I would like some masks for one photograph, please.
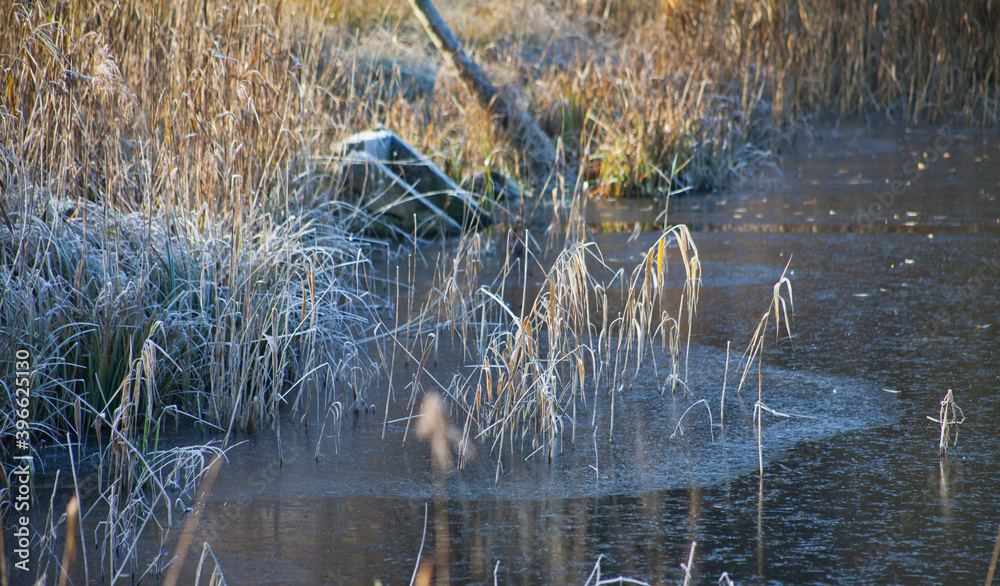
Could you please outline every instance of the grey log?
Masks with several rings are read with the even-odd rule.
[[[550,139],[539,126],[534,117],[518,104],[515,92],[499,90],[491,81],[484,70],[468,57],[461,44],[441,16],[431,0],[409,0],[417,16],[438,49],[457,71],[461,80],[476,98],[478,102],[491,116],[493,123],[524,155],[532,182],[536,188],[541,188],[550,183],[557,168],[557,153]]]

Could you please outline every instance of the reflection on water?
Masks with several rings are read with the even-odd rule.
[[[589,206],[586,217],[596,232],[627,232],[662,227],[664,218],[689,225],[693,231],[808,233],[1000,233],[1000,219],[997,187],[1000,183],[999,147],[995,131],[941,128],[877,130],[879,138],[873,139],[869,130],[853,127],[815,133],[812,141],[800,137],[785,155],[780,175],[767,171],[763,176],[752,178],[753,189],[673,199],[666,215],[662,206],[639,202],[608,202]]]
[[[582,584],[600,555],[604,577],[621,574],[655,583],[679,583],[692,540],[698,542],[692,574],[699,583],[714,583],[724,571],[741,583],[971,583],[983,580],[992,550],[1000,489],[1000,201],[1000,136],[995,132],[882,129],[872,137],[863,129],[845,128],[802,139],[785,154],[782,177],[757,180],[755,189],[686,197],[670,204],[669,220],[691,224],[703,261],[704,282],[690,359],[691,395],[661,393],[656,372],[645,371],[617,404],[614,441],[608,443],[609,413],[603,407],[589,426],[591,402],[551,463],[528,455],[531,449],[503,451],[501,481],[493,483],[497,462],[482,454],[470,467],[446,478],[446,501],[434,498],[435,479],[426,444],[403,439],[404,423],[391,424],[382,440],[382,413],[347,415],[336,445],[328,428],[323,458],[313,459],[319,425],[287,425],[282,467],[270,437],[256,438],[234,450],[216,485],[199,530],[218,557],[230,583],[408,583],[419,553],[433,559],[435,524],[447,523],[451,580],[457,582]],[[774,409],[818,418],[770,418],[765,433],[766,468],[762,481],[756,473],[756,444],[748,425],[753,398],[729,392],[725,429],[708,427],[705,409],[693,409],[684,420],[684,436],[669,439],[682,412],[702,397],[718,412],[727,341],[738,359],[770,297],[770,288],[790,258],[795,300],[793,339],[767,346],[764,401]],[[622,202],[590,204],[586,217],[608,263],[632,263],[659,234],[642,232],[662,221],[660,204]],[[936,425],[926,420],[949,387],[967,415],[958,444],[939,460]],[[458,369],[439,351],[438,370]],[[407,415],[400,404],[389,419]]]

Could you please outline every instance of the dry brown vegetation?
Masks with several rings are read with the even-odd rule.
[[[347,231],[376,221],[352,206],[338,183],[332,145],[354,131],[384,124],[426,151],[459,180],[487,167],[519,175],[520,156],[490,131],[485,115],[441,65],[404,2],[143,2],[16,3],[4,5],[0,60],[5,84],[1,104],[4,231],[4,358],[20,343],[32,348],[49,385],[85,398],[97,412],[107,408],[143,353],[174,360],[181,368],[156,370],[158,393],[210,390],[208,401],[191,395],[183,405],[208,421],[228,425],[233,406],[257,410],[235,419],[243,427],[266,424],[264,387],[292,383],[325,362],[315,350],[350,345],[338,337],[366,302],[322,305],[322,298],[361,300],[366,294],[344,266],[368,245]],[[497,82],[519,93],[561,148],[599,192],[615,195],[720,187],[767,159],[780,133],[805,114],[879,111],[911,120],[953,118],[992,124],[997,118],[999,8],[988,3],[879,3],[869,6],[818,1],[630,2],[441,2],[445,16]],[[255,402],[240,398],[245,389],[259,389]]]
[[[371,291],[369,254],[376,243],[360,234],[379,219],[360,209],[341,185],[332,147],[349,134],[382,124],[427,153],[456,180],[490,168],[523,178],[522,156],[492,132],[486,116],[445,68],[403,0],[178,1],[82,0],[75,2],[4,2],[0,8],[0,361],[9,365],[20,348],[32,354],[34,435],[62,442],[91,435],[109,443],[102,494],[108,505],[106,569],[113,575],[125,571],[133,544],[172,483],[188,496],[206,466],[203,452],[157,450],[158,430],[168,417],[188,417],[204,426],[228,431],[276,426],[281,403],[305,404],[306,391],[326,392],[328,400],[362,400],[380,362],[356,342],[377,323],[372,310],[386,302]],[[721,188],[770,162],[781,141],[806,115],[876,113],[911,122],[949,120],[995,125],[1000,107],[1000,7],[997,3],[893,0],[868,4],[813,0],[448,1],[439,8],[481,66],[531,110],[594,195],[626,196]],[[632,314],[625,316],[623,365],[608,352],[610,321],[596,328],[580,321],[602,290],[583,267],[600,259],[574,237],[527,317],[479,342],[477,358],[484,379],[459,401],[484,429],[535,433],[538,444],[551,447],[564,409],[587,379],[620,377],[655,334],[676,351],[681,314],[661,314],[664,246],[651,250],[629,284]],[[488,301],[450,281],[437,313],[473,340]],[[10,439],[13,374],[4,371],[0,431]],[[550,357],[541,362],[537,337],[543,330]],[[15,447],[4,439],[4,462]]]

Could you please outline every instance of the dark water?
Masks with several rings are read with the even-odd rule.
[[[427,447],[400,421],[383,427],[383,397],[372,397],[378,412],[345,416],[339,435],[327,428],[320,460],[313,459],[319,426],[284,425],[283,466],[272,438],[260,437],[231,450],[200,525],[199,540],[208,540],[230,583],[408,583],[423,539],[423,558],[434,559],[435,532],[447,527],[451,580],[463,583],[583,584],[601,555],[602,577],[624,575],[653,583],[680,583],[692,540],[698,542],[692,571],[695,583],[715,583],[725,571],[739,584],[981,583],[986,574],[1000,519],[1000,136],[996,131],[841,127],[812,133],[785,152],[781,177],[757,178],[751,188],[673,201],[668,220],[689,224],[703,260],[703,286],[689,360],[690,394],[664,392],[651,365],[617,399],[613,442],[606,400],[599,400],[595,429],[589,425],[595,402],[579,405],[578,427],[568,428],[554,460],[547,462],[528,448],[502,451],[499,482],[496,457],[483,448],[471,466],[442,480],[433,472]],[[758,475],[757,446],[749,419],[757,388],[735,395],[731,363],[725,428],[717,426],[727,341],[738,361],[788,259],[795,304],[792,342],[768,340],[762,400],[776,410],[810,418],[765,417],[763,479]],[[657,223],[661,203],[594,204],[587,210],[594,236],[608,262],[634,263],[660,233],[641,232]],[[938,404],[949,388],[966,415],[956,446],[938,457]],[[683,437],[670,437],[682,412],[700,398],[709,402],[716,426],[709,426],[705,406],[697,406],[685,417]],[[405,416],[405,393],[398,390],[388,419]],[[441,353],[438,372],[458,368]]]

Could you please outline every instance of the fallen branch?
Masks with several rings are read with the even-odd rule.
[[[521,152],[527,164],[530,179],[535,189],[544,189],[559,173],[575,180],[575,175],[559,169],[556,150],[551,141],[531,114],[519,104],[518,94],[510,88],[497,88],[489,78],[485,71],[466,54],[460,42],[442,18],[431,0],[409,0],[417,16],[442,55],[456,69],[461,80],[472,93],[480,105],[489,113],[494,128]]]

